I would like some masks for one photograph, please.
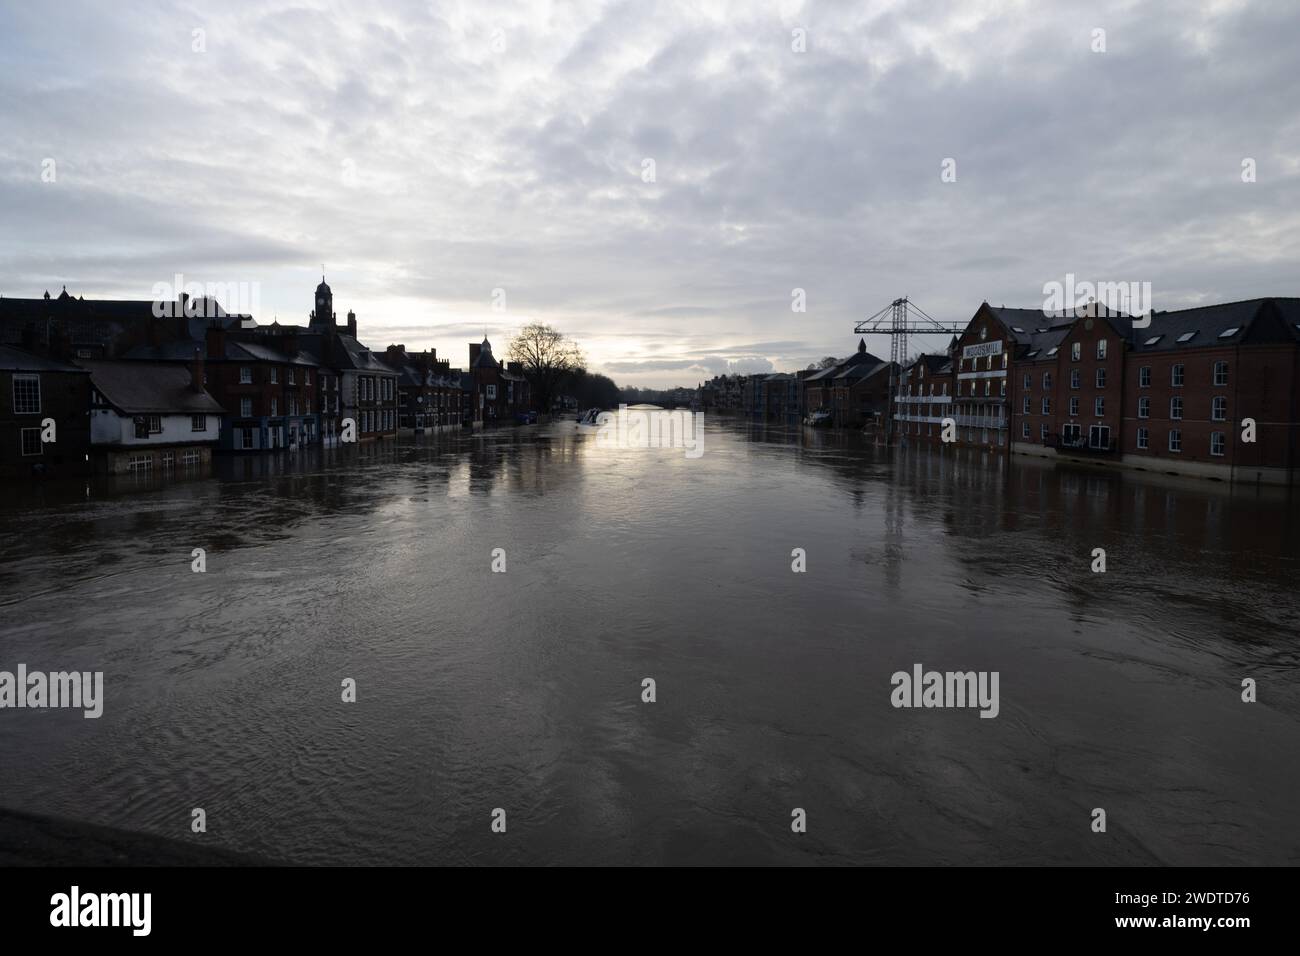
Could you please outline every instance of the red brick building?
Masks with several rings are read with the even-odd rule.
[[[1300,298],[1264,298],[1200,308],[1154,312],[1139,325],[1133,318],[1098,310],[1100,314],[1046,316],[1039,310],[995,308],[983,303],[953,347],[950,378],[954,395],[948,416],[935,416],[935,404],[919,402],[922,369],[914,364],[905,375],[897,397],[896,421],[900,432],[940,440],[932,418],[952,417],[958,443],[1023,453],[1240,481],[1288,484],[1300,481]]]
[[[494,358],[490,342],[485,338],[480,344],[469,343],[469,407],[465,419],[475,426],[515,423],[517,414],[532,409],[528,384],[519,362],[500,363]]]

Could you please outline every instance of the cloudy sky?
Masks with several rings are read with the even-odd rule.
[[[548,321],[579,339],[594,366],[624,384],[685,385],[724,371],[789,370],[854,348],[853,323],[906,294],[939,320],[965,322],[981,301],[1038,308],[1048,281],[1150,281],[1157,308],[1300,291],[1300,68],[1300,4],[1290,0],[1109,3],[855,0],[840,3],[560,2],[94,2],[0,0],[0,295],[34,296],[63,287],[88,297],[148,298],[156,282],[257,283],[259,320],[305,321],[323,262],[341,315],[355,308],[363,342],[435,348],[458,365],[485,329],[500,351],[513,329],[530,320]],[[805,289],[807,311],[792,312],[792,289]],[[1242,182],[1245,159],[1253,160],[1256,182]],[[941,176],[947,158],[955,159],[956,181]],[[867,343],[887,356],[887,339]]]

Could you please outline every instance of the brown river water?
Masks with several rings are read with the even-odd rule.
[[[604,449],[573,423],[217,463],[215,475],[156,486],[132,482],[6,487],[0,508],[0,669],[104,671],[104,716],[93,721],[72,710],[0,709],[0,807],[52,814],[307,864],[467,863],[1252,864],[1300,864],[1300,685],[1300,502],[1284,493],[933,448],[878,449],[857,435],[755,426],[711,420],[700,458],[672,449]],[[891,707],[891,674],[914,667],[999,672],[1000,712]],[[207,572],[190,571],[194,547],[207,549]],[[190,832],[194,807],[206,810],[207,833]],[[1092,809],[1106,809],[1107,832],[1091,832]],[[1241,701],[1245,677],[1258,681],[1258,702]],[[1107,572],[1091,572],[1091,551],[1106,549]],[[805,809],[807,833],[791,832],[792,809]],[[356,680],[356,703],[341,701],[342,679]],[[493,809],[506,810],[507,832],[491,832]],[[793,548],[805,549],[806,573],[791,572]],[[506,573],[491,572],[494,548],[505,550]],[[656,701],[641,701],[645,677],[655,679]]]

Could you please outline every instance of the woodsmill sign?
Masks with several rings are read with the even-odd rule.
[[[972,345],[965,346],[963,349],[963,358],[975,358],[990,355],[1000,354],[1003,350],[1003,340],[998,340],[991,342],[984,342]]]

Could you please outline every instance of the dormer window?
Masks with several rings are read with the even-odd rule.
[[[1176,338],[1177,343],[1182,344],[1189,342],[1198,334],[1198,330],[1195,330],[1183,333]]]

